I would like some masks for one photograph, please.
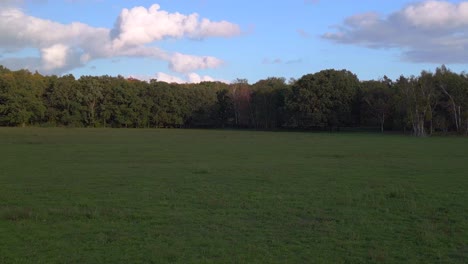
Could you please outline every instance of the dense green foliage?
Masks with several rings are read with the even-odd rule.
[[[27,128],[0,128],[0,263],[332,263],[468,263],[468,217],[467,202],[468,140],[463,137],[437,137],[415,138],[388,134],[265,132],[200,130]]]
[[[11,71],[0,66],[0,126],[27,126],[114,127],[218,127],[268,129],[284,128],[289,129],[311,129],[326,130],[347,127],[373,127],[381,130],[406,131],[422,136],[436,132],[446,132],[468,133],[468,75],[454,73],[442,66],[433,73],[423,71],[420,76],[402,77],[395,81],[385,78],[375,81],[359,81],[355,75],[348,71],[327,70],[305,75],[300,79],[286,83],[284,78],[268,78],[251,85],[244,79],[239,79],[229,85],[217,82],[203,82],[199,84],[170,84],[153,80],[146,82],[121,77],[99,76],[82,76],[77,80],[71,75],[61,76],[44,76],[24,70]]]

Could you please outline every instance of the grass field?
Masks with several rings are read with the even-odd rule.
[[[351,133],[335,134],[313,133],[196,130],[0,128],[0,263],[330,263],[468,263],[468,139],[453,137],[416,138],[407,136]]]

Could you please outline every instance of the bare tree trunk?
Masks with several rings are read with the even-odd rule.
[[[460,128],[460,130],[462,129],[462,122],[461,111],[461,107],[459,104],[458,109],[458,115],[459,121],[458,121]],[[460,131],[458,131],[458,128],[457,130],[458,132],[462,132]]]
[[[430,135],[434,134],[433,133],[433,121],[431,117],[430,124]]]
[[[455,103],[453,101],[453,106],[454,116],[457,133],[459,130],[459,122],[458,111],[457,111]]]
[[[413,120],[413,125],[415,130],[414,132],[416,136],[420,136],[419,117],[417,104],[415,107],[415,111],[414,115],[415,113]]]
[[[422,137],[426,135],[425,131],[424,122],[424,112],[420,113],[418,110],[418,108],[416,105],[415,110],[415,114],[412,119],[413,127],[413,132],[415,136]]]
[[[385,132],[384,131],[384,127],[385,117],[385,113],[382,113],[381,120],[380,124],[381,122],[381,133]]]
[[[419,136],[423,137],[427,135],[426,134],[424,124],[424,120],[420,120],[419,123]]]
[[[466,127],[465,134],[468,135],[468,117],[465,122],[466,122]]]
[[[468,135],[468,117],[465,121],[465,132],[464,130],[465,135]]]
[[[452,105],[453,110],[454,114],[455,124],[457,132],[459,132],[460,126],[460,119],[459,115],[460,111],[460,105],[458,111],[457,110],[457,106],[453,98],[448,92],[442,84],[441,86],[440,86],[442,90],[449,98]]]

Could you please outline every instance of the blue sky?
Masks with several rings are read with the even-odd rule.
[[[132,76],[142,79],[156,78],[164,81],[185,82],[197,82],[205,80],[220,80],[229,82],[238,78],[248,79],[250,83],[269,77],[298,78],[305,74],[331,68],[351,70],[362,80],[382,78],[385,74],[394,79],[401,75],[417,75],[422,70],[433,70],[443,63],[456,72],[464,71],[468,63],[468,1],[330,0],[247,1],[243,0],[161,0],[157,1],[117,0],[1,0],[0,7],[0,63],[11,69],[26,68],[46,74],[103,75],[114,75]]]

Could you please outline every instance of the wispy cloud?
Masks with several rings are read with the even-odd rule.
[[[302,29],[298,29],[297,32],[301,37],[305,38],[309,38],[311,37],[310,33],[309,33]]]
[[[292,59],[294,60],[289,60],[284,63],[286,64],[298,64],[303,62],[303,60],[301,59]]]
[[[275,58],[273,59],[269,58],[265,58],[262,60],[262,64],[267,65],[290,64],[302,63],[302,59],[298,59],[284,60],[280,58]]]
[[[262,64],[281,64],[283,63],[282,59],[278,58],[271,59],[269,58],[265,58],[262,60]]]

